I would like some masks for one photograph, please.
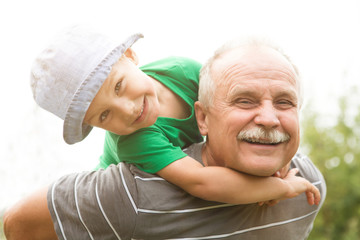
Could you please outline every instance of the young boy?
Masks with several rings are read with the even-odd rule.
[[[104,152],[98,168],[105,168],[111,164],[116,164],[122,161],[133,163],[143,171],[157,174],[195,196],[208,200],[239,204],[259,202],[294,197],[307,190],[308,204],[319,204],[320,196],[319,191],[306,180],[295,176],[297,170],[293,170],[283,179],[272,177],[262,177],[256,178],[234,171],[226,170],[227,178],[222,177],[224,167],[204,167],[181,150],[193,143],[202,141],[196,122],[194,111],[194,104],[197,99],[198,83],[200,64],[190,59],[172,57],[149,64],[139,69],[137,65],[138,61],[135,52],[129,47],[143,35],[136,34],[129,37],[123,44],[116,46],[105,36],[76,27],[62,35],[61,39],[49,47],[37,58],[32,71],[32,87],[35,100],[40,106],[64,119],[64,138],[67,143],[72,144],[83,140],[94,126],[107,130]],[[208,185],[208,178],[215,178],[215,184]],[[236,189],[225,187],[230,181]]]

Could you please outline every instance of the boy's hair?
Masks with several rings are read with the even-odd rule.
[[[88,135],[92,127],[83,123],[83,119],[90,104],[110,72],[113,64],[117,62],[124,52],[135,43],[138,39],[143,37],[141,33],[134,34],[127,38],[120,44],[110,40],[107,36],[100,34],[82,26],[75,26],[65,31],[36,58],[32,67],[31,74],[31,87],[33,92],[33,96],[38,105],[46,110],[51,112],[64,120],[63,131],[63,136],[66,143],[73,144],[82,140]]]

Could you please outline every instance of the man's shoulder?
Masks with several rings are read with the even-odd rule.
[[[185,153],[203,165],[202,157],[201,155],[202,151],[202,147],[203,147],[205,142],[201,142],[199,143],[195,143],[184,149],[183,150]]]
[[[299,170],[299,174],[304,177],[308,179],[309,181],[319,179],[320,175],[322,178],[322,175],[320,171],[307,155],[302,154],[302,153],[299,152],[295,154],[295,155],[292,159],[291,167],[294,168],[298,168]]]
[[[325,180],[321,172],[311,160],[309,157],[301,153],[297,153],[293,158],[291,163],[291,167],[294,168],[298,168],[299,170],[299,175],[305,178],[314,185],[319,188],[320,192],[321,192],[322,198],[320,206],[321,206],[325,199],[327,189]]]

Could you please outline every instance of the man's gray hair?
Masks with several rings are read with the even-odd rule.
[[[302,94],[302,90],[299,71],[295,64],[291,60],[283,51],[282,49],[272,42],[267,39],[263,38],[255,37],[250,37],[248,38],[240,38],[232,40],[226,43],[216,50],[214,53],[203,66],[200,71],[199,94],[199,101],[207,108],[213,103],[213,99],[216,87],[216,85],[211,75],[211,69],[214,62],[217,59],[223,54],[231,50],[241,47],[268,47],[273,49],[277,51],[284,56],[293,67],[296,75],[296,83],[298,91],[299,103],[298,105],[300,109],[303,99]]]

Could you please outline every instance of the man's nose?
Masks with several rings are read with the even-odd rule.
[[[255,118],[254,121],[257,125],[261,125],[263,127],[268,129],[275,128],[280,125],[280,121],[278,117],[277,112],[272,103],[268,102],[267,102],[263,104],[262,105],[259,109]]]

